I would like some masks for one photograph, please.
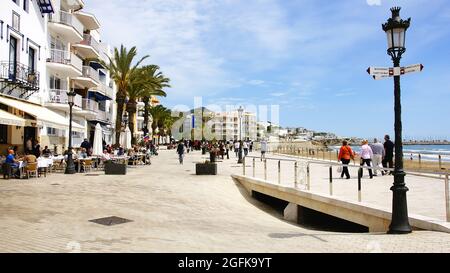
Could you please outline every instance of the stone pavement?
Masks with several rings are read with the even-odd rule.
[[[283,220],[275,211],[249,197],[244,190],[230,178],[230,174],[241,172],[242,167],[238,166],[234,157],[219,163],[217,176],[196,176],[194,163],[203,160],[199,152],[187,153],[184,165],[179,165],[174,150],[162,152],[152,160],[152,166],[131,167],[126,176],[106,176],[100,172],[93,172],[96,176],[81,174],[70,175],[52,174],[45,178],[25,180],[0,180],[0,252],[450,252],[450,234],[426,231],[416,231],[411,234],[398,236],[381,233],[362,234],[327,232],[307,229]],[[109,216],[119,216],[133,221],[113,226],[104,226],[88,221]]]

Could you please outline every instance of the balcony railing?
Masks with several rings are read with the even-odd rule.
[[[82,104],[82,109],[84,110],[93,112],[98,113],[98,103],[96,101],[89,99],[83,99]]]
[[[72,14],[68,12],[62,11],[58,12],[60,13],[53,14],[49,13],[49,21],[51,22],[58,23],[73,27],[82,37],[84,31],[84,27],[82,23]]]
[[[98,71],[89,66],[84,66],[83,65],[82,70],[83,77],[88,77],[96,81],[96,82],[100,82],[99,75]]]
[[[79,44],[86,45],[93,47],[96,51],[100,53],[100,44],[89,34],[85,34],[83,36],[83,40]]]
[[[50,89],[50,98],[49,102],[53,103],[64,104],[68,104],[68,99],[67,90],[54,89]],[[82,108],[82,96],[77,94],[76,94],[74,98],[74,106]]]
[[[47,61],[49,62],[70,65],[81,71],[82,71],[83,68],[82,61],[79,57],[72,53],[68,51],[57,49],[51,49],[50,52],[50,57]]]
[[[20,63],[8,62],[0,62],[0,80],[16,83],[18,83],[22,88],[32,90],[38,90],[39,86],[40,74],[35,70],[25,65]]]

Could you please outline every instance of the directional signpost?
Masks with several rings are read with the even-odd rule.
[[[404,74],[416,72],[420,72],[423,70],[424,66],[421,64],[415,64],[417,65],[412,65],[404,67],[393,67],[389,68],[375,67],[369,67],[367,70],[368,74],[372,76],[376,80],[378,80],[383,79],[388,77],[404,75]]]

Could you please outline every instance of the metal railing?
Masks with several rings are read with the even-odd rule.
[[[89,66],[82,66],[82,73],[83,77],[87,77],[92,79],[98,83],[100,82],[99,75],[98,71]]]
[[[40,76],[39,72],[23,64],[16,62],[17,63],[11,62],[0,62],[0,79],[7,81],[19,83],[23,88],[36,90],[39,89]]]
[[[294,168],[294,188],[298,188],[298,177],[299,163],[304,163],[306,177],[305,178],[306,190],[311,190],[311,173],[310,168],[311,164],[315,164],[327,166],[329,167],[328,173],[329,195],[333,197],[333,167],[337,167],[358,168],[358,181],[357,185],[358,193],[358,202],[362,202],[362,178],[363,170],[365,169],[374,171],[375,170],[385,172],[391,172],[395,170],[391,168],[373,167],[347,164],[347,165],[340,163],[323,161],[306,158],[287,159],[283,158],[264,157],[264,158],[246,155],[243,159],[243,168],[242,172],[245,177],[246,175],[246,161],[252,160],[252,177],[256,178],[256,159],[263,161],[263,172],[264,180],[268,181],[267,176],[267,161],[277,161],[277,183],[281,185],[282,177],[282,173],[281,162],[292,162],[293,164],[290,168]],[[410,171],[405,171],[406,174],[434,179],[442,180],[444,181],[445,201],[446,221],[450,223],[450,189],[449,180],[450,172],[439,172],[423,171],[419,173]]]
[[[50,89],[50,95],[49,102],[53,103],[64,104],[68,104],[68,99],[67,90],[54,89]],[[77,94],[76,94],[74,98],[74,106],[82,108],[82,96]]]
[[[79,44],[86,45],[93,47],[99,54],[100,50],[100,46],[99,42],[98,42],[89,34],[85,34],[83,36],[83,40]]]
[[[75,31],[77,31],[80,36],[83,36],[84,28],[83,24],[71,13],[62,10],[58,13],[54,13],[56,14],[49,13],[49,21],[51,22],[58,23],[73,27]]]
[[[47,62],[58,63],[68,65],[72,65],[72,66],[80,71],[83,69],[82,60],[77,56],[71,52],[65,50],[55,49],[51,49],[50,52],[50,56],[47,60]]]
[[[82,109],[84,110],[93,112],[98,113],[99,110],[98,106],[98,102],[94,101],[95,100],[87,99],[86,98],[82,100]]]

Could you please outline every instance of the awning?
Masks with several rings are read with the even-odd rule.
[[[42,106],[35,104],[25,102],[0,96],[0,103],[7,105],[25,112],[35,117],[37,124],[30,124],[33,125],[45,125],[54,128],[63,130],[67,130],[69,122],[65,117]],[[72,127],[73,131],[84,132],[86,128],[72,121]],[[28,119],[26,123],[30,123]],[[30,126],[29,124],[25,124],[26,126]]]
[[[10,113],[3,110],[0,110],[0,124],[6,125],[19,126],[25,126],[25,119],[16,116]]]
[[[91,99],[95,98],[98,101],[112,100],[113,99],[109,97],[109,96],[101,94],[101,93],[94,91],[89,91],[88,96]]]

